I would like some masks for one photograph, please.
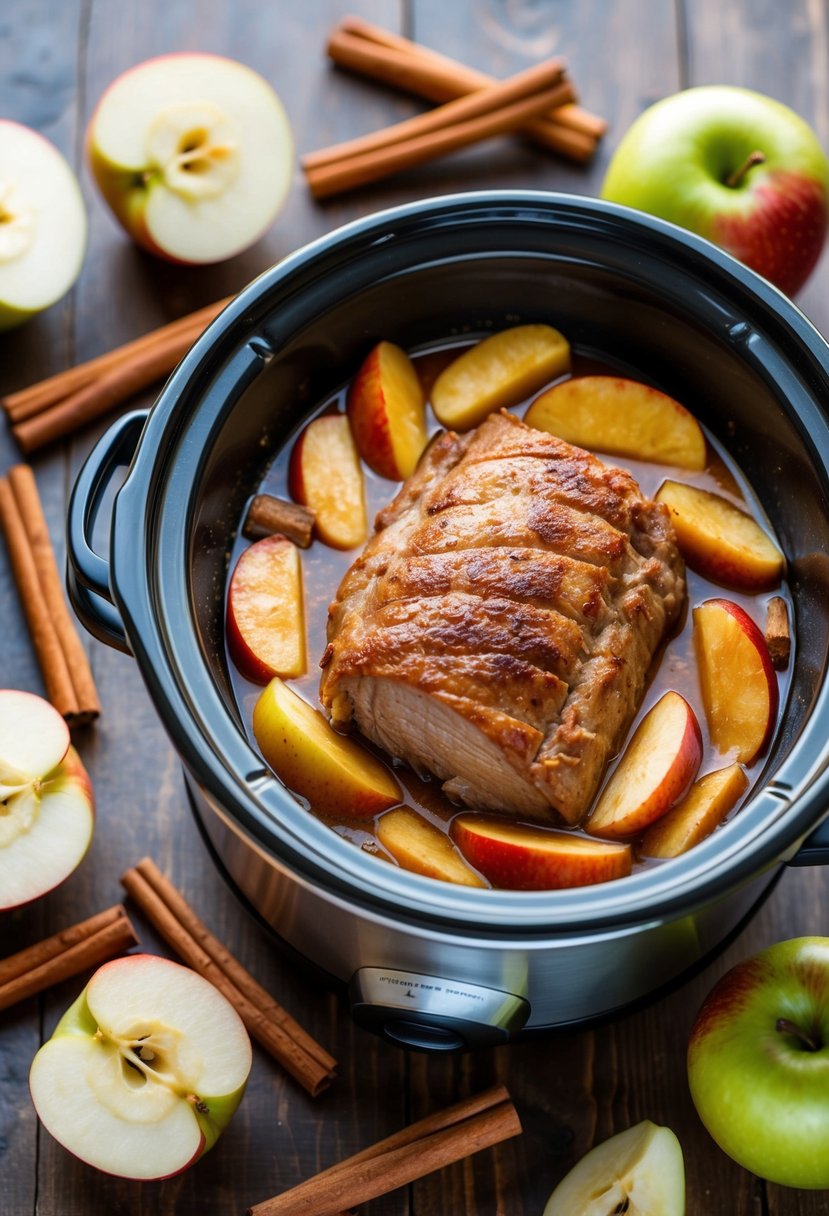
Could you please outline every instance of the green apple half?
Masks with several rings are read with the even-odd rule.
[[[630,1216],[683,1216],[685,1209],[685,1182],[683,1154],[676,1136],[669,1128],[645,1120],[598,1145],[585,1155],[554,1190],[545,1207],[543,1216],[612,1216],[623,1212]]]
[[[829,1188],[829,937],[806,937],[778,943],[731,969],[713,989],[701,1007],[690,1036],[688,1052],[688,1076],[692,1098],[704,1125],[722,1149],[741,1165],[761,1177],[786,1186],[808,1189]]]
[[[79,185],[73,172],[61,153],[38,132],[12,121],[0,120],[0,330],[12,328],[56,302],[70,289],[79,274],[86,246],[87,219]]]
[[[87,149],[93,176],[119,222],[140,246],[157,255],[183,263],[214,263],[233,256],[251,245],[271,224],[287,196],[293,169],[293,144],[290,125],[278,96],[262,77],[241,63],[213,54],[187,53],[161,56],[141,63],[118,77],[101,98],[87,129]]]
[[[94,802],[91,782],[77,753],[70,745],[69,731],[64,720],[49,702],[28,692],[0,689],[0,911],[23,905],[51,890],[71,874],[86,854],[94,829]]]
[[[703,86],[682,91],[651,106],[628,129],[611,160],[601,191],[603,198],[630,206],[676,223],[721,246],[789,294],[797,292],[815,266],[826,236],[829,164],[817,138],[807,123],[789,108],[762,94],[733,86]]]
[[[49,1132],[74,1155],[108,1174],[137,1179],[160,1179],[181,1172],[211,1148],[235,1111],[243,1095],[252,1060],[250,1040],[238,1014],[220,992],[194,971],[163,958],[139,954],[116,959],[97,970],[85,989],[60,1020],[51,1039],[40,1048],[31,1066],[30,1087],[37,1114]]]

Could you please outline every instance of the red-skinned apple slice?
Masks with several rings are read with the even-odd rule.
[[[233,256],[251,245],[271,224],[286,197],[293,173],[293,143],[288,119],[275,92],[261,76],[241,63],[216,55],[197,53],[168,54],[141,63],[120,75],[102,96],[87,128],[87,149],[93,176],[119,222],[140,246],[161,257],[187,263],[213,263]]]
[[[486,884],[464,861],[448,836],[415,812],[407,808],[389,810],[378,819],[376,835],[379,842],[403,868],[425,876],[466,886],[482,887]]]
[[[425,420],[424,393],[412,362],[401,348],[386,341],[377,344],[365,359],[348,392],[347,413],[359,452],[368,465],[381,476],[394,480],[403,480],[413,472],[428,441]]]
[[[469,430],[498,408],[515,405],[546,382],[568,370],[570,365],[570,347],[564,336],[550,326],[537,324],[514,327],[490,336],[462,353],[439,374],[432,388],[431,401],[435,415],[444,427],[460,431]]]
[[[496,887],[508,889],[535,890],[567,888],[594,884],[625,876],[631,873],[631,853],[628,845],[601,842],[566,832],[534,827],[479,815],[462,814],[452,820],[451,833],[465,858]]]
[[[227,608],[227,637],[231,655],[242,672],[252,680],[265,683],[274,676],[298,677],[306,671],[306,655],[301,562],[298,548],[284,536],[277,534],[258,541],[241,554],[231,578]]]
[[[101,966],[36,1055],[30,1073],[30,1087],[37,1114],[49,1132],[74,1155],[108,1174],[137,1179],[160,1179],[183,1171],[211,1147],[241,1101],[252,1060],[250,1041],[239,1016],[223,995],[200,975],[169,960],[148,955],[132,955]]]
[[[261,694],[253,710],[253,728],[255,737],[265,759],[289,789],[307,799],[316,812],[369,818],[401,802],[401,788],[386,767],[359,744],[333,730],[325,718],[278,678],[274,678]]]
[[[640,842],[639,850],[643,856],[663,858],[679,856],[706,838],[722,821],[748,787],[748,780],[740,765],[734,764],[705,775],[695,782],[684,799],[648,829]]]
[[[693,610],[694,638],[702,694],[711,741],[721,754],[741,764],[750,764],[764,749],[774,728],[779,701],[777,680],[762,631],[740,605],[725,599],[711,599]]]
[[[680,550],[690,566],[707,577],[734,587],[752,591],[775,586],[781,578],[784,568],[784,558],[777,546],[750,515],[719,495],[671,480],[666,480],[657,492],[656,501],[665,504],[669,509]]]
[[[70,288],[80,272],[86,244],[87,224],[85,208],[77,179],[60,152],[38,132],[12,121],[0,120],[0,318],[0,330],[15,326],[59,300]]]
[[[642,719],[627,747],[618,766],[602,792],[585,826],[591,834],[608,839],[625,839],[637,835],[667,812],[685,795],[701,763],[703,751],[700,728],[692,708],[678,693],[672,691],[664,694]]]
[[[28,903],[61,883],[74,871],[88,849],[94,827],[94,801],[90,779],[76,751],[69,746],[69,732],[61,715],[44,699],[18,690],[1,690],[0,695],[0,911]]]
[[[706,461],[706,444],[701,428],[689,411],[669,396],[645,384],[621,377],[598,375],[574,377],[550,388],[533,402],[525,416],[527,424],[584,448],[646,461],[654,461],[694,470],[704,469]]]
[[[337,549],[351,549],[365,542],[368,531],[362,467],[347,416],[333,413],[320,416],[306,426],[298,438],[292,451],[289,468],[289,488],[294,499],[315,512],[315,532],[321,541]]]

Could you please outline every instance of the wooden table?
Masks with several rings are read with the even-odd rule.
[[[59,146],[82,175],[90,216],[90,244],[78,287],[50,312],[0,341],[1,391],[10,390],[109,347],[239,288],[283,254],[353,217],[399,202],[461,189],[512,185],[597,194],[607,160],[627,126],[646,105],[686,85],[725,82],[767,91],[801,112],[829,145],[827,9],[806,0],[777,5],[748,0],[379,0],[227,0],[148,0],[130,5],[99,0],[5,0],[0,27],[0,114],[40,129]],[[441,1105],[499,1079],[507,1083],[520,1109],[526,1133],[517,1140],[367,1206],[370,1216],[536,1216],[559,1177],[594,1143],[646,1117],[675,1129],[686,1156],[689,1214],[825,1214],[829,1197],[767,1186],[728,1160],[705,1134],[689,1100],[683,1062],[688,1029],[703,995],[731,963],[773,941],[826,930],[829,876],[817,870],[788,870],[760,914],[725,954],[677,993],[602,1028],[449,1059],[407,1055],[351,1026],[343,996],[315,988],[268,941],[217,878],[187,807],[181,771],[131,659],[88,640],[104,708],[100,722],[77,740],[94,780],[100,813],[93,848],[76,874],[60,889],[23,912],[0,920],[0,955],[20,948],[121,898],[118,875],[146,852],[153,856],[229,946],[342,1061],[340,1078],[328,1094],[312,1101],[257,1049],[247,1098],[217,1148],[183,1177],[144,1186],[103,1176],[73,1159],[37,1126],[26,1080],[32,1055],[80,988],[77,980],[0,1015],[0,1212],[5,1216],[236,1213]],[[188,270],[167,265],[139,253],[112,222],[82,165],[83,129],[103,88],[127,66],[162,52],[195,49],[224,53],[247,62],[274,83],[288,109],[300,152],[386,124],[419,109],[412,100],[329,69],[323,53],[326,30],[350,10],[501,76],[558,51],[568,58],[584,104],[610,118],[612,128],[593,164],[580,169],[512,140],[479,147],[322,207],[312,204],[298,171],[287,207],[272,231],[251,251],[222,266]],[[63,521],[69,487],[105,422],[32,460],[56,545],[63,555]],[[3,686],[42,689],[4,554],[0,552],[0,668]],[[817,326],[829,332],[829,265],[825,258],[798,301]],[[2,470],[20,458],[5,429],[0,434]],[[145,948],[163,951],[152,931],[136,916]]]

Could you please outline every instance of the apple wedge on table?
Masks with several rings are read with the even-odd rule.
[[[63,718],[47,701],[30,693],[14,690],[0,690],[0,911],[23,905],[53,889],[76,869],[88,849],[94,830],[94,801],[91,782],[77,752],[70,745],[69,731]]]
[[[680,694],[671,691],[664,694],[642,719],[610,779],[605,786],[585,826],[590,834],[609,840],[626,839],[636,836],[665,814],[685,795],[699,768],[703,753],[701,732],[694,711]]]
[[[550,380],[570,369],[570,347],[563,335],[549,325],[534,324],[515,327],[494,334],[464,351],[441,372],[432,387],[431,402],[435,415],[445,428],[457,431],[469,431],[496,409],[514,406]]]
[[[272,88],[257,72],[233,60],[213,54],[181,53],[152,58],[124,72],[111,84],[98,103],[87,128],[87,149],[92,175],[122,228],[144,249],[165,259],[191,264],[214,263],[236,255],[253,243],[270,226],[286,197],[293,173],[293,140],[284,108]]]
[[[401,807],[387,811],[379,818],[376,829],[377,840],[403,868],[425,876],[465,886],[484,887],[485,883],[464,861],[448,836],[411,809]]]
[[[148,955],[133,955],[110,962],[96,971],[86,988],[60,1020],[50,1040],[36,1053],[29,1076],[34,1109],[49,1132],[75,1156],[106,1173],[133,1179],[161,1179],[185,1170],[213,1145],[242,1099],[252,1060],[250,1040],[239,1015],[222,994],[200,975],[170,960]]]
[[[295,500],[311,509],[315,516],[315,532],[320,540],[334,548],[345,550],[356,547],[366,540],[368,532],[363,473],[348,418],[342,413],[320,415],[303,429],[292,449],[288,475],[290,493]]]
[[[664,482],[654,499],[668,507],[680,551],[691,567],[712,580],[749,591],[754,591],[775,586],[783,574],[785,563],[782,552],[771,538],[750,515],[720,495],[669,479]]]
[[[414,366],[405,352],[393,343],[384,341],[377,344],[363,362],[348,391],[346,411],[358,450],[370,468],[380,475],[394,481],[404,480],[413,472],[428,441],[426,427],[424,394]]]
[[[232,574],[227,601],[227,641],[234,662],[247,677],[256,682],[265,683],[274,676],[297,677],[306,672],[306,652],[301,561],[297,547],[283,535],[277,534],[258,540],[241,554]]]
[[[574,377],[550,388],[532,403],[523,420],[527,424],[583,448],[645,461],[658,462],[698,471],[706,466],[706,441],[698,422],[686,409],[672,398],[656,389],[637,381],[615,376],[593,375]]]
[[[631,872],[632,859],[629,846],[590,839],[570,832],[541,828],[476,814],[461,814],[452,821],[451,834],[465,858],[497,888],[528,890],[558,889],[595,884],[626,876]]]
[[[364,747],[334,730],[324,716],[279,679],[275,677],[259,696],[253,712],[253,732],[264,758],[289,789],[308,800],[314,810],[320,813],[368,818],[397,804],[403,799],[401,789],[389,770]]]
[[[706,718],[711,741],[721,754],[741,764],[750,764],[763,751],[774,729],[779,702],[778,683],[764,637],[757,625],[740,605],[725,599],[712,599],[693,609],[693,635]]]

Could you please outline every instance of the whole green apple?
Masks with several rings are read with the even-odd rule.
[[[691,1033],[688,1051],[688,1076],[692,1098],[704,1125],[720,1147],[743,1167],[770,1181],[787,1186],[808,1189],[829,1188],[829,937],[806,937],[778,943],[734,967],[720,980],[703,1003]]]
[[[612,158],[601,191],[604,199],[634,207],[682,226],[718,244],[790,295],[802,286],[818,260],[826,236],[829,163],[813,131],[804,120],[783,104],[756,92],[732,86],[703,86],[682,91],[651,106],[631,125]]]
[[[238,1014],[224,996],[200,975],[168,959],[139,954],[116,959],[98,969],[83,992],[59,1021],[52,1036],[36,1054],[30,1072],[30,1088],[37,1114],[49,1132],[74,1155],[107,1173],[133,1179],[161,1179],[183,1171],[212,1146],[238,1106],[244,1091],[252,1059],[250,1040]]]

